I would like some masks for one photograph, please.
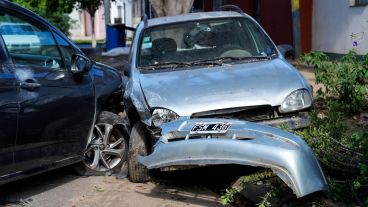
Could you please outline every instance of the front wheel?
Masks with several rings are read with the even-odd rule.
[[[120,169],[118,168],[126,161],[128,150],[128,131],[127,124],[128,122],[117,115],[110,112],[104,111],[100,113],[93,130],[93,135],[89,142],[85,151],[85,158],[84,162],[77,166],[77,170],[79,174],[84,175],[102,175],[116,171],[117,173]]]
[[[145,166],[138,162],[137,158],[139,155],[144,156],[148,155],[149,144],[148,143],[150,135],[146,128],[144,124],[140,122],[136,122],[133,127],[131,131],[129,143],[128,164],[128,169],[130,181],[138,183],[145,182],[149,181],[149,172],[148,170]]]

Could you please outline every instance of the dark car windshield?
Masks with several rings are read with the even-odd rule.
[[[254,22],[247,18],[224,18],[218,19],[195,21],[185,22],[159,26],[145,29],[141,38],[138,57],[139,68],[152,68],[152,66],[158,66],[169,67],[173,65],[185,66],[204,63],[211,64],[211,61],[232,62],[247,60],[257,61],[258,60],[263,60],[267,57],[275,56],[276,51],[272,43]],[[156,69],[161,67],[154,67]]]

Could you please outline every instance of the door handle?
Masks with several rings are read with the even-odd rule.
[[[33,79],[27,79],[24,81],[20,83],[20,87],[23,89],[24,89],[32,91],[36,89],[41,87],[41,85],[42,84],[38,83],[38,81],[32,78]]]

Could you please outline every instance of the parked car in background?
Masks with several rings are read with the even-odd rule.
[[[307,144],[300,137],[263,124],[275,125],[286,124],[292,128],[306,127],[309,123],[306,111],[312,107],[312,89],[300,73],[287,62],[274,44],[259,25],[249,16],[241,12],[223,11],[221,12],[195,13],[154,19],[144,19],[137,27],[132,45],[129,64],[125,66],[125,74],[129,77],[124,96],[128,116],[132,127],[129,144],[128,168],[130,180],[134,182],[146,182],[149,177],[149,169],[157,168],[166,170],[183,169],[187,167],[223,164],[239,164],[270,168],[294,190],[295,194],[299,197],[318,191],[328,190],[327,183],[318,162]]]
[[[113,68],[89,60],[63,33],[39,16],[19,6],[8,1],[0,0],[0,118],[0,184],[26,177],[45,171],[72,164],[79,163],[79,172],[86,174],[98,174],[105,173],[119,167],[126,157],[128,144],[128,131],[127,122],[117,114],[122,111],[123,85],[121,75]]]
[[[0,25],[0,33],[1,33],[8,50],[11,52],[16,51],[21,51],[37,53],[40,49],[40,40],[36,33],[35,29],[29,24],[27,23],[12,23],[10,19],[9,22],[2,22]],[[7,20],[2,20],[5,21]]]

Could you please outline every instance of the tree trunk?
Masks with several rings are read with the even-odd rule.
[[[92,29],[91,27],[92,33],[92,48],[96,48],[97,44],[95,33],[95,14],[92,15],[91,13],[91,23]]]
[[[193,5],[194,0],[149,0],[152,5],[155,11],[156,17],[169,16],[177,15],[181,14],[188,13],[190,12]]]

